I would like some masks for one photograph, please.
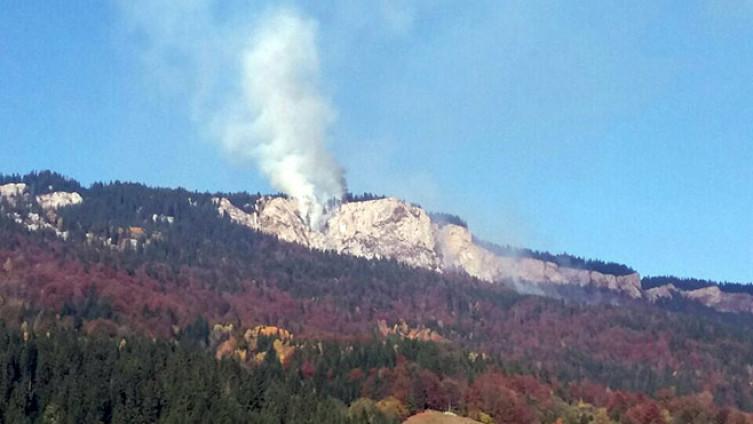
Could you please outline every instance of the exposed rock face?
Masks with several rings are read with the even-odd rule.
[[[60,208],[81,203],[84,200],[80,194],[73,192],[55,192],[47,194],[40,195],[35,198],[42,210],[37,212],[28,212],[24,217],[16,211],[12,211],[7,212],[15,221],[16,223],[21,224],[31,231],[48,230],[52,230],[60,237],[64,239],[68,238],[68,233],[60,230],[61,226],[56,211]],[[13,207],[18,206],[19,201],[27,202],[30,197],[28,193],[26,184],[20,183],[12,183],[0,186],[0,200],[5,200]]]
[[[53,210],[72,205],[78,204],[83,202],[83,198],[79,193],[73,192],[53,192],[51,193],[36,196],[37,203],[46,211]],[[0,185],[0,198],[9,201],[14,205],[16,200],[28,195],[26,194],[27,186],[23,183],[9,183],[11,184]]]
[[[319,232],[311,230],[303,219],[298,215],[298,204],[294,199],[278,198],[261,199],[257,202],[256,209],[258,212],[249,216],[250,222],[256,221],[256,228],[264,232],[275,235],[283,240],[298,243],[310,247],[324,250],[324,235]]]
[[[652,302],[655,302],[661,299],[669,299],[673,297],[680,292],[673,284],[667,284],[662,286],[656,287],[645,291],[645,298]]]
[[[256,213],[248,213],[236,207],[226,199],[214,199],[221,214],[228,216],[235,222],[266,233],[274,235],[283,240],[322,250],[331,250],[340,253],[369,258],[395,258],[413,266],[433,269],[437,269],[437,259],[434,249],[434,241],[431,221],[427,213],[421,209],[392,198],[344,204],[329,217],[323,229],[319,231],[310,229],[299,215],[297,201],[280,197],[259,199],[256,206]]]
[[[689,299],[697,301],[709,307],[726,312],[753,312],[753,296],[745,293],[731,293],[722,291],[718,286],[711,286],[686,292],[680,292],[683,296]]]
[[[213,198],[213,202],[217,205],[220,215],[229,217],[234,222],[246,226],[250,228],[259,229],[257,214],[249,214],[233,205],[227,198]]]
[[[15,205],[16,200],[18,197],[22,197],[26,189],[26,184],[22,183],[9,183],[11,184],[0,185],[0,198],[5,199],[11,203],[11,205]]]
[[[697,302],[713,309],[725,312],[744,312],[753,313],[753,296],[746,293],[732,293],[723,291],[717,286],[710,286],[688,291],[679,289],[672,284],[668,284],[657,287],[644,291],[646,299],[652,302],[657,302],[661,300],[676,298],[683,298]]]
[[[370,258],[394,258],[413,266],[436,269],[438,265],[438,259],[434,249],[435,243],[431,220],[426,212],[420,208],[412,206],[393,198],[344,204],[329,220],[325,235],[327,247],[338,252]]]
[[[606,275],[598,272],[561,267],[554,263],[531,258],[501,257],[474,243],[470,230],[459,225],[434,223],[423,209],[393,198],[343,204],[328,217],[322,230],[311,230],[299,215],[297,202],[293,199],[277,198],[261,198],[255,206],[256,213],[248,213],[235,206],[227,199],[214,198],[220,213],[229,216],[234,222],[278,237],[283,240],[322,250],[327,250],[368,258],[392,258],[412,266],[436,270],[460,270],[484,281],[517,280],[537,284],[575,284],[583,286],[591,285],[619,291],[633,298],[641,297],[640,278],[637,274],[622,276]]]
[[[684,294],[685,297],[696,300],[708,306],[712,306],[719,305],[722,301],[723,297],[723,293],[718,286],[710,286],[686,292]]]
[[[638,298],[642,296],[640,286],[640,276],[636,273],[624,276],[619,276],[604,274],[593,271],[562,267],[555,263],[532,258],[501,257],[473,243],[472,235],[467,228],[451,224],[436,228],[437,240],[437,250],[442,260],[442,268],[447,269],[451,268],[463,270],[469,274],[483,280],[490,281],[496,281],[506,279],[519,280],[532,283],[563,284],[573,284],[581,286],[594,286],[622,292],[630,297]]]
[[[446,269],[456,269],[465,271],[470,275],[486,281],[493,281],[503,278],[508,273],[501,268],[511,269],[512,261],[505,261],[506,258],[499,257],[473,243],[470,232],[465,228],[457,225],[449,224],[435,227],[436,239],[436,248],[441,260],[441,268]]]
[[[36,196],[37,203],[45,210],[55,210],[64,207],[81,203],[83,199],[80,194],[73,192],[54,192],[52,193]]]

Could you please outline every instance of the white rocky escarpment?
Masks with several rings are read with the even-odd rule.
[[[257,214],[249,214],[233,205],[227,198],[213,198],[213,202],[218,206],[219,213],[223,216],[227,215],[233,222],[246,226],[250,228],[258,229]]]
[[[16,198],[22,196],[26,190],[26,184],[22,183],[8,183],[10,184],[0,185],[0,198],[2,198],[14,202]]]
[[[233,205],[227,199],[219,198],[214,199],[221,214],[226,215],[235,222],[253,229],[274,235],[283,240],[322,250],[330,250],[345,254],[368,258],[393,258],[413,266],[431,269],[438,269],[438,259],[434,250],[435,244],[432,223],[427,213],[420,208],[409,205],[397,199],[391,198],[344,204],[329,216],[324,227],[320,230],[311,230],[298,213],[298,201],[280,197],[270,198],[266,197],[259,200],[256,205],[256,212],[248,213]]]
[[[343,204],[328,221],[326,232],[327,246],[335,251],[370,258],[393,258],[413,266],[434,269],[438,268],[438,260],[435,250],[435,241],[431,219],[423,209],[413,206],[394,198],[383,199]]]
[[[711,286],[686,292],[685,291],[684,296],[689,299],[697,301],[707,306],[721,311],[730,312],[744,312],[753,313],[753,298],[750,294],[729,292],[722,291],[718,286]]]
[[[74,192],[65,192],[61,191],[39,195],[34,198],[41,209],[40,213],[34,212],[29,212],[24,216],[15,211],[8,212],[13,219],[18,223],[23,225],[28,229],[32,231],[45,230],[52,230],[60,237],[64,239],[68,236],[67,232],[61,231],[60,226],[60,221],[56,213],[57,210],[64,207],[82,203],[84,198],[78,193]],[[9,183],[11,184],[0,185],[0,200],[5,200],[13,207],[17,206],[19,201],[26,201],[30,197],[27,191],[27,185],[23,183]]]
[[[682,298],[703,304],[705,306],[724,312],[744,312],[753,313],[753,298],[750,294],[729,292],[723,291],[719,286],[713,285],[692,290],[682,290],[671,284],[668,284],[652,288],[645,291],[645,298],[652,302],[656,302],[676,298]]]
[[[639,274],[616,276],[592,271],[561,267],[554,263],[531,258],[499,256],[474,243],[469,229],[458,225],[434,223],[423,209],[394,198],[346,203],[329,215],[322,230],[311,230],[298,213],[298,203],[293,199],[265,197],[257,201],[254,212],[250,213],[234,206],[228,199],[214,198],[221,214],[240,224],[278,237],[283,240],[301,244],[312,248],[369,258],[392,258],[412,266],[436,270],[460,270],[480,279],[491,282],[511,279],[539,284],[570,284],[598,286],[622,292],[634,298],[641,297]]]
[[[37,203],[45,210],[55,210],[64,207],[79,204],[83,202],[83,198],[79,193],[73,192],[54,192],[36,196]]]
[[[666,284],[661,286],[660,286],[649,289],[645,291],[645,298],[652,302],[655,302],[661,299],[669,299],[675,296],[676,294],[682,292],[672,284]]]
[[[594,286],[622,292],[630,297],[641,298],[640,277],[637,273],[622,276],[618,276],[587,270],[563,267],[553,262],[524,257],[505,257],[496,255],[490,251],[474,243],[471,233],[467,228],[452,224],[437,226],[437,251],[441,259],[443,269],[460,269],[477,278],[488,281],[497,281],[509,279],[534,283],[557,284],[573,284],[581,286]]]
[[[683,293],[684,296],[691,299],[696,300],[708,306],[714,306],[718,305],[722,302],[724,298],[723,296],[724,294],[718,286],[708,286]]]
[[[58,192],[53,192],[36,196],[35,200],[45,211],[58,209],[64,207],[81,203],[83,202],[83,198],[79,193],[73,192],[66,192],[60,191]],[[8,183],[10,184],[0,185],[0,199],[2,199],[14,202],[19,198],[27,197],[27,185],[23,183]]]

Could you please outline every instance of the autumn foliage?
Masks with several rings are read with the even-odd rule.
[[[295,335],[296,351],[285,366],[301,380],[347,405],[364,398],[358,413],[402,417],[408,412],[452,409],[482,421],[488,417],[498,423],[577,422],[663,423],[678,422],[750,423],[747,411],[753,411],[753,367],[753,333],[748,317],[720,313],[681,301],[659,307],[590,289],[562,293],[560,300],[518,294],[503,285],[490,285],[463,275],[416,270],[392,261],[373,261],[308,250],[236,225],[218,215],[208,194],[116,183],[85,188],[85,203],[60,211],[58,226],[68,234],[67,241],[49,232],[31,232],[0,213],[0,319],[11,327],[41,333],[51,328],[64,328],[85,334],[172,340],[191,339],[213,359],[212,339],[196,323],[232,325],[240,331],[261,325],[278,327]],[[132,227],[142,228],[132,248],[118,238],[133,237]],[[254,195],[234,194],[238,204],[253,204]],[[414,334],[432,334],[431,340],[410,340]],[[399,332],[380,332],[380,328],[405,328]],[[174,224],[153,216],[173,216]]]

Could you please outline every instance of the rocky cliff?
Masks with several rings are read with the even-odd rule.
[[[14,205],[18,198],[23,196],[26,189],[26,184],[22,183],[9,183],[11,184],[0,185],[0,199],[5,200]]]
[[[299,214],[297,200],[279,197],[266,197],[259,200],[255,206],[255,212],[246,212],[232,204],[229,200],[222,198],[214,199],[220,213],[228,216],[236,223],[276,236],[282,240],[297,243],[312,248],[368,258],[393,258],[412,266],[438,270],[439,263],[435,250],[434,232],[430,218],[426,212],[419,208],[393,198],[344,204],[328,216],[322,230],[314,230],[308,227]]]
[[[328,214],[321,229],[312,230],[300,216],[297,201],[282,197],[262,197],[253,205],[238,207],[226,198],[217,197],[212,200],[220,214],[229,217],[233,222],[310,248],[369,258],[390,258],[412,266],[441,272],[460,271],[487,282],[504,282],[535,293],[541,286],[574,285],[584,287],[599,287],[619,292],[632,298],[643,298],[654,303],[673,298],[687,299],[721,311],[753,313],[753,296],[745,293],[724,292],[717,285],[694,290],[682,290],[670,284],[643,291],[639,274],[615,275],[563,266],[554,262],[523,256],[507,256],[477,242],[461,220],[434,219],[419,207],[394,198],[345,203]],[[85,202],[83,196],[77,192],[57,191],[37,195],[24,183],[0,184],[0,212],[31,231],[49,230],[64,240],[69,236],[60,214],[60,209]],[[118,243],[101,234],[86,233],[86,241],[121,250],[146,245],[160,237],[160,233],[146,234],[142,227],[116,228]],[[173,225],[176,217],[153,213],[150,221]]]
[[[745,293],[732,293],[723,291],[717,286],[710,286],[688,291],[679,289],[672,284],[668,284],[657,287],[644,291],[647,300],[654,302],[676,298],[683,298],[697,302],[714,309],[725,312],[744,312],[753,313],[753,296]]]
[[[475,243],[469,230],[463,226],[441,222],[433,222],[428,213],[421,208],[394,198],[345,203],[328,215],[322,229],[311,229],[300,216],[298,202],[294,199],[282,197],[262,197],[249,212],[236,206],[225,198],[213,198],[219,212],[238,224],[276,236],[283,240],[312,248],[373,259],[394,259],[408,265],[442,272],[452,270],[462,271],[482,280],[492,282],[505,280],[535,284],[572,284],[602,287],[622,292],[633,298],[641,297],[639,275],[615,276],[591,271],[561,267],[554,263],[526,257],[506,257],[497,255]],[[14,219],[31,230],[49,229],[66,238],[56,214],[57,209],[84,202],[79,193],[59,191],[33,197],[40,209],[24,216],[12,211]],[[14,207],[20,200],[31,202],[32,197],[24,183],[0,185],[0,197]]]
[[[458,269],[483,280],[490,281],[509,280],[539,284],[572,284],[582,286],[592,286],[605,288],[621,292],[633,298],[641,298],[640,277],[637,273],[622,276],[618,276],[580,269],[562,267],[555,263],[527,257],[507,257],[499,256],[475,244],[469,229],[457,225],[449,224],[436,228],[437,247],[443,269]]]
[[[535,284],[572,284],[602,287],[621,292],[633,298],[641,297],[639,274],[616,276],[585,270],[562,267],[554,263],[531,258],[499,256],[475,243],[469,230],[463,226],[432,221],[428,213],[420,208],[394,198],[346,203],[328,215],[322,230],[311,230],[299,215],[297,203],[294,199],[264,197],[257,202],[253,211],[247,212],[237,207],[224,197],[214,199],[220,213],[229,217],[236,223],[276,236],[283,240],[301,244],[312,248],[369,258],[391,258],[409,265],[439,271],[458,270],[485,281],[493,282],[505,280]]]
[[[0,211],[9,214],[17,224],[21,224],[31,231],[50,230],[65,240],[69,234],[61,229],[62,223],[56,212],[60,208],[81,203],[83,199],[80,194],[73,192],[53,192],[33,197],[39,207],[32,211],[27,212],[23,215],[12,209],[17,206],[24,204],[31,204],[32,198],[25,183],[11,183],[0,186],[0,200],[10,206],[11,210],[6,211],[0,203]]]

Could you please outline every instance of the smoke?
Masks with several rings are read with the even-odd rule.
[[[223,125],[222,141],[229,150],[257,159],[262,172],[267,176],[273,186],[299,200],[302,214],[312,226],[318,227],[328,204],[340,201],[345,192],[343,171],[326,148],[327,129],[335,120],[335,111],[319,91],[319,59],[316,41],[316,23],[289,9],[281,9],[265,17],[242,53],[243,67],[243,110]]]
[[[280,8],[268,11],[255,19],[218,19],[215,12],[219,4],[209,0],[194,0],[185,2],[135,1],[121,4],[130,27],[146,36],[149,45],[145,48],[148,68],[161,78],[173,84],[177,81],[190,98],[194,120],[204,127],[208,136],[223,146],[234,160],[255,164],[275,189],[284,192],[298,200],[302,218],[313,228],[320,228],[326,211],[340,202],[346,191],[343,169],[327,149],[327,134],[336,117],[335,109],[320,90],[320,61],[317,43],[317,22],[290,8]]]

